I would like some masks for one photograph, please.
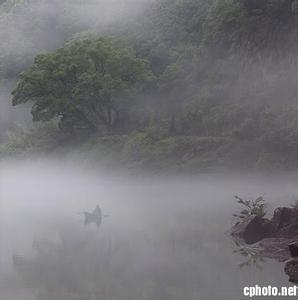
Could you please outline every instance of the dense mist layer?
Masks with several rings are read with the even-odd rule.
[[[297,193],[296,180],[281,176],[262,177],[236,176],[202,176],[198,178],[137,178],[110,177],[98,172],[92,172],[60,162],[39,160],[38,162],[12,163],[1,164],[0,181],[0,206],[1,210],[0,243],[0,279],[1,297],[6,300],[45,299],[62,299],[66,297],[90,299],[154,299],[159,300],[204,299],[242,299],[242,287],[251,284],[287,285],[287,279],[283,272],[283,265],[270,261],[256,261],[264,269],[260,272],[253,263],[242,269],[238,266],[248,258],[232,252],[237,249],[225,232],[233,222],[232,213],[238,209],[233,200],[234,193],[252,198],[263,194],[269,202],[269,211],[281,203],[289,204]],[[98,203],[106,216],[98,229],[93,223],[85,227],[82,211],[91,211]]]

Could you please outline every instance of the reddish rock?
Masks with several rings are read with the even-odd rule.
[[[271,220],[254,216],[256,217],[251,216],[236,224],[232,228],[230,233],[236,240],[239,244],[244,243],[249,244],[256,254],[262,257],[272,258],[282,262],[286,262],[284,271],[289,277],[289,281],[298,284],[298,210],[295,206],[294,208],[280,207],[275,210]]]
[[[298,281],[298,261],[293,259],[286,262],[284,270],[285,272],[289,277],[289,281],[293,283],[297,283]]]
[[[285,237],[293,237],[298,235],[298,210],[295,208],[280,207],[282,208],[277,208],[274,212],[274,214],[272,220],[271,220],[273,224],[275,233],[276,236]]]
[[[233,226],[231,230],[231,235],[236,238],[242,240],[248,244],[252,244],[260,241],[266,238],[294,238],[298,236],[298,209],[294,208],[280,207],[275,210],[273,217],[271,220],[264,218],[253,216],[248,217],[242,221]]]
[[[237,238],[238,238],[242,239],[245,243],[250,244],[256,243],[257,242],[265,238],[271,237],[274,229],[272,224],[270,220],[264,218],[256,217],[258,216],[253,216],[245,219],[244,221],[239,223],[235,225],[232,229],[231,235]]]

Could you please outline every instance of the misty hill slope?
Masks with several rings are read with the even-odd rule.
[[[83,22],[78,18],[71,18],[73,11],[60,8],[68,5],[66,1],[55,7],[54,20],[64,12],[63,20],[73,20],[50,32],[51,40],[45,50],[53,53],[37,56],[32,66],[30,60],[27,65],[15,63],[22,56],[5,48],[13,59],[13,63],[4,56],[0,61],[7,65],[5,76],[13,77],[25,70],[14,93],[14,104],[33,102],[33,115],[35,121],[57,122],[58,126],[55,134],[50,135],[49,149],[55,149],[58,145],[67,149],[75,147],[97,159],[130,166],[162,169],[173,168],[199,170],[213,167],[246,168],[285,168],[298,169],[298,98],[297,55],[298,3],[293,0],[265,0],[261,1],[245,0],[155,0],[145,2],[133,11],[131,3],[123,2],[122,13],[116,14],[118,22],[109,23],[109,12],[96,23]],[[28,149],[21,141],[27,136],[12,140],[2,147],[2,153],[33,151],[38,140],[33,138],[35,130],[28,130],[33,141]],[[50,97],[37,90],[37,74],[39,86],[52,87]],[[73,84],[68,95],[62,93],[61,80]],[[141,60],[143,65],[137,72],[132,66]],[[115,56],[103,55],[107,46]],[[102,74],[99,69],[99,63],[108,67]],[[68,71],[65,61],[74,67],[72,73]],[[42,149],[47,149],[47,139],[42,139]],[[62,49],[54,50],[70,39]],[[125,63],[128,57],[135,63],[129,64]],[[42,113],[35,114],[38,107],[42,107]],[[101,114],[102,109],[107,109],[107,115]],[[34,51],[40,52],[43,48],[38,46]],[[28,21],[28,26],[34,26],[32,21]],[[72,108],[75,103],[76,111]]]

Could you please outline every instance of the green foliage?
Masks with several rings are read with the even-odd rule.
[[[206,169],[213,167],[218,163],[216,152],[219,147],[227,143],[227,139],[217,138],[203,138],[192,136],[177,136],[175,137],[167,135],[161,130],[157,128],[152,128],[144,132],[137,132],[128,137],[123,148],[123,161],[137,167],[146,167],[147,169],[162,170],[193,170],[191,171]]]
[[[240,38],[245,32],[247,28],[246,23],[248,20],[248,14],[243,5],[243,1],[233,0],[215,0],[210,8],[204,25],[204,44],[208,49],[221,55],[221,56],[226,55],[226,51],[230,51],[231,47],[239,46],[241,42]]]
[[[72,129],[76,126],[82,126],[90,130],[104,131],[110,133],[118,128],[123,127],[123,119],[136,95],[145,85],[153,79],[146,60],[138,58],[131,48],[121,46],[118,42],[102,39],[97,40],[83,40],[75,41],[67,46],[49,54],[38,55],[35,59],[34,64],[25,72],[21,74],[21,78],[16,88],[13,92],[13,106],[30,101],[33,102],[32,114],[34,121],[47,121],[56,117],[60,118],[62,125],[65,124]]]
[[[86,135],[92,133],[91,140],[97,140],[90,147],[108,157],[114,154],[121,162],[126,160],[141,165],[174,165],[179,168],[205,169],[212,165],[240,168],[298,168],[297,69],[297,22],[288,1],[268,0],[253,1],[247,0],[161,0],[153,3],[137,18],[133,18],[127,23],[119,21],[118,28],[112,27],[99,33],[94,28],[80,27],[76,12],[70,10],[71,2],[66,1],[59,5],[59,16],[51,16],[58,25],[63,41],[72,37],[63,48],[47,54],[39,54],[31,67],[21,74],[20,82],[13,93],[13,105],[32,101],[32,113],[34,121],[48,121],[56,117],[59,121],[59,128],[73,137],[85,140]],[[35,52],[41,52],[43,42],[21,38],[18,34],[12,35],[13,41],[21,40],[26,51],[18,53],[18,47],[1,51],[0,58],[2,76],[12,76],[26,68]],[[1,12],[9,20],[11,12],[18,8],[26,15],[30,12],[28,2],[11,0]],[[26,32],[32,32],[39,38],[42,34],[40,18],[35,15],[26,24]],[[0,35],[4,41],[6,36],[0,24]]]
[[[245,207],[244,211],[243,209],[239,214],[235,214],[233,215],[241,220],[246,218],[250,216],[256,216],[262,218],[266,215],[266,205],[265,201],[263,197],[258,197],[257,199],[253,200],[246,200],[237,196],[234,196],[238,203]]]
[[[32,153],[45,152],[50,151],[57,147],[59,143],[59,130],[57,122],[55,120],[50,122],[37,123],[28,128],[24,128],[18,127],[11,131],[9,134],[7,142],[0,144],[0,154],[4,156],[11,155],[20,155]]]

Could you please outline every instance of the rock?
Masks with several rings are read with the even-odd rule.
[[[262,240],[256,244],[255,245],[256,249],[258,249],[258,254],[263,257],[271,258],[277,260],[281,262],[284,262],[290,259],[291,257],[289,249],[289,245],[293,243],[297,243],[298,240],[296,236],[296,238],[280,238],[275,237],[271,238],[267,238]]]
[[[251,216],[246,218],[241,221],[237,222],[230,230],[230,235],[231,235],[238,238],[243,238],[243,232],[248,224],[249,224],[254,217]]]
[[[291,208],[285,207],[280,207],[275,210],[271,220],[254,216],[256,217],[251,216],[236,224],[231,229],[230,233],[236,240],[240,247],[244,243],[248,244],[250,249],[253,249],[255,255],[275,259],[281,262],[285,262],[284,272],[289,276],[289,281],[298,285],[298,208],[296,207]]]
[[[288,245],[291,257],[298,257],[298,243],[296,242],[294,242]]]
[[[231,235],[239,239],[242,239],[245,243],[249,244],[253,244],[265,238],[268,238],[272,236],[274,229],[274,228],[271,221],[267,219],[258,217],[259,216],[252,216],[247,218],[243,221],[236,224],[231,230]]]
[[[248,244],[252,244],[260,241],[266,238],[287,238],[289,239],[298,236],[298,209],[296,208],[280,207],[275,210],[272,220],[256,216],[252,216],[248,217],[242,221],[233,226],[231,230],[231,235],[236,238],[241,239]]]
[[[296,242],[294,242],[290,244],[289,243],[288,248],[292,258],[287,261],[285,265],[285,272],[289,277],[289,281],[294,283],[298,283],[298,243]]]
[[[274,227],[275,235],[275,236],[284,237],[290,237],[297,236],[298,234],[298,211],[296,208],[280,207],[275,210],[274,213],[272,220],[271,220]]]
[[[291,219],[293,218],[293,209],[288,207],[280,207],[276,209],[275,210],[273,216],[272,221],[275,227],[275,230],[279,230],[282,227],[291,223]]]
[[[286,262],[284,270],[285,272],[289,277],[289,281],[293,283],[298,283],[298,261],[296,260],[292,259]]]

